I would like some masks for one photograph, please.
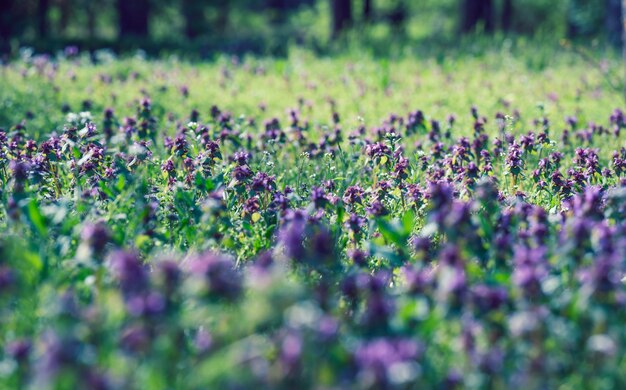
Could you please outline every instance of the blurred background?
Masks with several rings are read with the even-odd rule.
[[[622,27],[621,0],[226,0],[1,0],[0,5],[0,48],[5,55],[17,52],[20,47],[30,47],[39,52],[54,52],[70,45],[86,50],[106,48],[121,52],[140,48],[153,55],[177,52],[202,58],[225,52],[276,55],[285,54],[292,45],[303,46],[322,53],[353,44],[382,55],[408,47],[448,47],[458,45],[469,35],[473,39],[484,37],[491,40],[514,36],[549,42],[560,42],[564,40],[605,47],[620,47]]]

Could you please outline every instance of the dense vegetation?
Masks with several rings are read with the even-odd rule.
[[[84,49],[110,48],[119,53],[140,48],[150,54],[177,53],[192,57],[210,58],[223,52],[267,54],[285,56],[290,45],[296,44],[325,54],[343,41],[363,41],[382,54],[389,53],[390,47],[457,43],[459,38],[475,32],[498,35],[540,36],[543,41],[557,42],[562,39],[592,41],[619,46],[623,29],[620,0],[303,0],[99,0],[4,0],[0,5],[0,54],[14,55],[22,46],[34,47],[39,52],[54,52],[72,44]]]
[[[35,56],[27,51],[0,70],[0,313],[0,384],[7,388],[377,388],[556,388],[620,388],[625,386],[626,296],[623,280],[626,255],[626,158],[623,103],[610,81],[621,65],[613,53],[590,53],[599,69],[592,69],[576,55],[507,41],[499,50],[474,48],[442,56],[390,60],[361,57],[318,58],[305,51],[294,51],[286,60],[222,57],[215,62],[192,64],[176,60],[117,59],[107,51],[84,56],[71,47],[57,57]]]

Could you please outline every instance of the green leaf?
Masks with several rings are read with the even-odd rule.
[[[45,217],[42,214],[36,200],[35,199],[31,199],[27,206],[27,213],[28,219],[31,225],[38,231],[40,235],[46,237],[47,235],[47,229]]]

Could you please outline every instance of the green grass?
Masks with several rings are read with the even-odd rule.
[[[578,55],[557,47],[544,47],[516,42],[513,50],[502,44],[498,49],[489,49],[477,44],[475,49],[469,48],[425,55],[411,53],[394,58],[381,58],[356,54],[356,48],[344,56],[319,58],[307,51],[294,50],[287,59],[245,57],[234,66],[229,57],[222,57],[213,62],[189,62],[173,58],[148,61],[137,58],[127,58],[93,66],[87,64],[87,58],[75,61],[60,61],[55,72],[48,66],[40,72],[19,62],[3,67],[0,82],[0,126],[8,127],[21,121],[29,111],[36,116],[26,124],[35,134],[61,128],[65,119],[59,108],[66,102],[74,112],[81,111],[81,103],[88,98],[93,102],[92,112],[97,123],[104,108],[113,107],[119,117],[134,114],[137,100],[146,95],[152,98],[157,116],[165,131],[173,125],[168,119],[187,121],[190,109],[197,109],[204,118],[213,104],[238,116],[286,118],[285,109],[299,107],[299,101],[305,102],[302,114],[314,124],[325,124],[332,114],[328,98],[333,98],[345,128],[353,128],[364,122],[369,126],[377,125],[390,113],[404,114],[415,109],[422,109],[429,118],[444,120],[446,115],[456,113],[463,128],[471,121],[467,111],[473,103],[484,113],[520,111],[526,120],[544,114],[560,127],[565,115],[577,115],[582,122],[605,120],[611,109],[622,104],[620,94],[609,86],[601,68],[593,68]],[[615,53],[598,51],[592,54],[613,76],[621,74],[621,61]],[[179,91],[185,85],[189,90],[189,98],[184,98]],[[521,125],[524,129],[533,127],[523,119]],[[102,76],[112,78],[111,84],[101,81]],[[260,103],[268,107],[264,114],[259,109]],[[51,71],[57,74],[51,79]]]

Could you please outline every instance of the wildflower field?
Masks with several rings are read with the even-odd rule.
[[[54,57],[27,53],[0,68],[0,388],[74,389],[254,389],[433,388],[613,389],[626,387],[626,283],[626,116],[620,91],[610,82],[622,67],[616,53],[598,53],[596,67],[573,54],[557,50],[551,55],[502,48],[445,56],[401,56],[397,59],[343,56],[325,58],[298,50],[283,59],[222,56],[211,62],[188,62],[174,58],[148,61],[139,55],[119,59],[104,51],[91,56],[71,49]]]

